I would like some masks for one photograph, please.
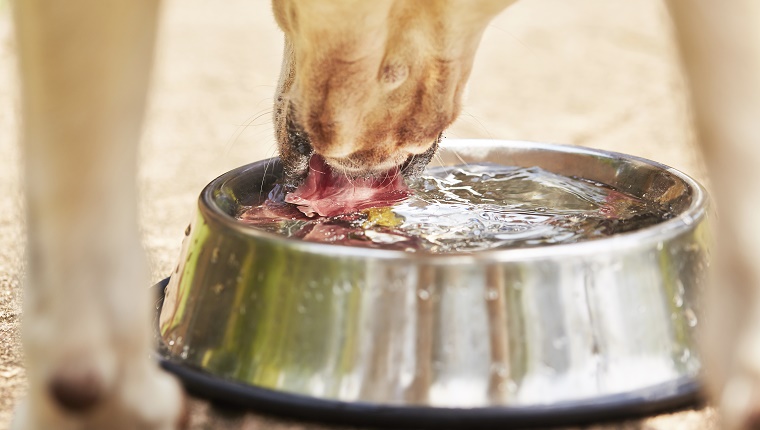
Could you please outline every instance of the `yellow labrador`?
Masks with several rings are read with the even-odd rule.
[[[145,263],[139,244],[136,216],[135,161],[155,32],[158,0],[69,0],[65,2],[18,0],[14,4],[22,81],[29,243],[24,318],[24,340],[30,385],[28,399],[18,408],[14,429],[174,429],[181,426],[182,395],[178,384],[147,358],[152,347]],[[514,0],[274,0],[274,14],[286,37],[285,59],[275,102],[275,131],[288,178],[294,183],[304,178],[310,153],[320,154],[332,168],[350,175],[371,175],[405,163],[407,175],[419,172],[433,155],[439,135],[459,114],[462,95],[480,38],[491,18]],[[686,51],[686,63],[693,72],[696,99],[707,153],[738,166],[725,176],[724,200],[742,233],[724,253],[741,269],[730,292],[739,294],[744,318],[741,330],[729,327],[719,342],[708,343],[707,352],[718,350],[712,386],[718,394],[728,380],[724,403],[729,425],[741,426],[753,420],[760,404],[760,299],[755,292],[760,270],[751,263],[760,239],[752,219],[760,198],[732,192],[755,182],[760,154],[743,146],[757,139],[758,99],[758,31],[751,18],[760,16],[755,0],[734,0],[729,4],[715,0],[673,0],[672,7]],[[731,72],[734,63],[741,63],[741,77]],[[717,63],[707,59],[732,51]],[[730,83],[730,93],[715,90]]]
[[[753,0],[733,0],[729,2],[706,0],[672,0],[669,4],[681,45],[685,68],[690,78],[696,118],[703,152],[710,166],[715,186],[715,196],[720,206],[718,249],[714,254],[718,268],[715,272],[713,285],[705,299],[708,310],[707,321],[702,348],[707,363],[706,378],[715,401],[721,407],[725,428],[760,428],[760,196],[756,187],[760,184],[760,2]]]

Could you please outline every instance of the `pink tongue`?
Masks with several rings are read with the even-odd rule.
[[[348,213],[367,208],[388,206],[406,198],[410,193],[397,167],[377,177],[349,179],[344,175],[334,172],[319,155],[313,155],[310,160],[308,173],[305,182],[294,191],[285,196],[286,202],[298,205],[298,209],[309,217],[316,215],[325,216],[333,216]]]

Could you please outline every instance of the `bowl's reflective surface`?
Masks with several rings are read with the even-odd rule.
[[[240,205],[250,205],[265,197],[279,170],[278,164],[264,161],[231,171],[209,184],[199,199],[199,212],[185,241],[179,265],[168,287],[160,319],[161,334],[170,358],[219,376],[267,388],[319,398],[385,404],[459,407],[522,406],[584,400],[682,382],[697,375],[701,366],[695,351],[695,335],[699,325],[698,296],[707,270],[706,201],[704,190],[690,178],[664,166],[627,156],[564,146],[500,141],[450,141],[442,147],[440,164],[487,161],[520,166],[538,166],[556,173],[579,176],[612,185],[631,194],[670,206],[679,216],[652,227],[608,238],[572,244],[468,254],[428,255],[320,244],[282,238],[241,225],[232,216]]]

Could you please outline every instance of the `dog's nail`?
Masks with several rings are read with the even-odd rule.
[[[63,408],[69,412],[78,413],[86,412],[97,404],[103,395],[103,384],[100,378],[93,371],[76,371],[64,370],[56,374],[50,382],[49,387],[50,393],[55,401]]]

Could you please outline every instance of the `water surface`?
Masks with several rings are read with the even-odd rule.
[[[558,175],[536,167],[525,168],[485,163],[431,168],[421,177],[409,184],[413,194],[408,199],[385,208],[374,208],[328,218],[308,218],[283,201],[284,190],[278,186],[271,192],[269,200],[260,206],[244,208],[237,218],[259,229],[311,241],[431,253],[468,252],[492,249],[530,247],[590,240],[634,230],[658,223],[673,216],[665,208],[602,184],[583,179]]]

